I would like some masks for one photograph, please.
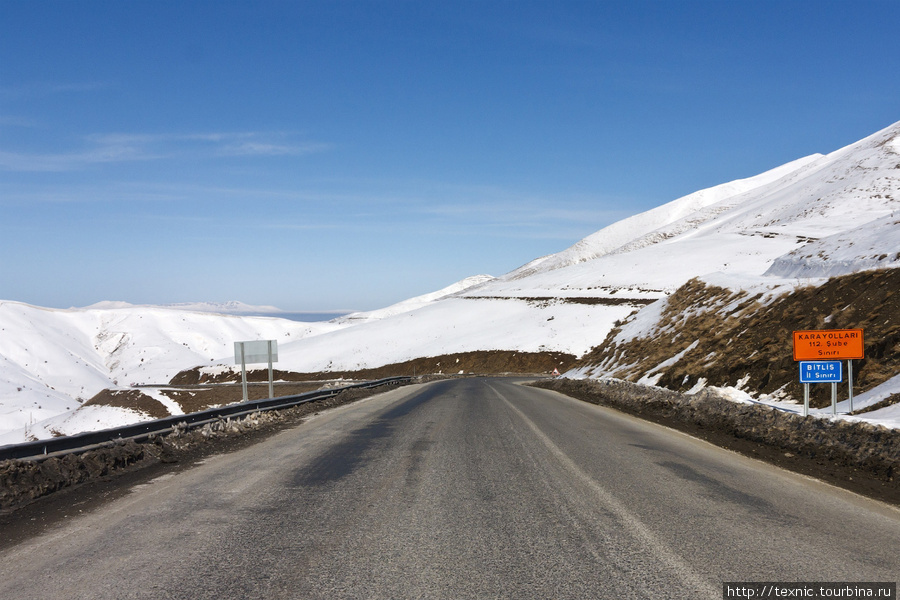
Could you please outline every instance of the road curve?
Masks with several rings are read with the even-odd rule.
[[[895,581],[900,570],[900,510],[746,458],[653,424],[505,379],[459,379],[401,388],[323,414],[252,447],[203,461],[195,467],[135,487],[131,493],[0,552],[0,598],[264,598],[268,599],[379,598],[721,598],[723,581]]]

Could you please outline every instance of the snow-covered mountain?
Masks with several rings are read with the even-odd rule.
[[[163,383],[178,371],[196,365],[230,365],[233,340],[258,338],[279,340],[279,369],[305,372],[370,368],[416,358],[477,350],[558,351],[580,356],[604,341],[616,324],[628,319],[630,331],[648,331],[660,313],[660,302],[693,277],[773,294],[825,277],[871,269],[900,267],[900,126],[899,122],[856,143],[826,155],[812,155],[752,177],[702,190],[602,229],[557,254],[542,257],[500,277],[478,276],[378,311],[352,314],[328,323],[300,323],[283,320],[206,314],[195,307],[138,307],[106,305],[63,311],[37,308],[13,302],[0,302],[0,444],[21,436],[22,427],[58,412],[77,409],[77,398],[87,398],[100,389],[137,383]]]
[[[767,275],[797,277],[800,262],[823,276],[852,272],[856,270],[900,265],[894,215],[900,216],[900,122],[854,144],[830,154],[807,157],[755,177],[697,192],[604,228],[562,252],[537,260],[501,278],[489,288],[492,295],[540,295],[553,291],[570,296],[625,290],[642,295],[668,293],[694,276],[717,272],[753,277],[765,274],[774,263],[778,263]]]

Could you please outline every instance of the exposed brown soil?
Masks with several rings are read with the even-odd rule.
[[[574,355],[558,352],[526,352],[497,350],[464,352],[431,357],[424,357],[374,368],[351,371],[329,371],[314,373],[302,373],[273,370],[274,379],[289,381],[316,381],[336,379],[355,380],[372,380],[395,376],[408,376],[430,374],[442,374],[475,373],[483,375],[508,374],[545,374],[557,369],[562,372],[574,364],[576,359]],[[214,375],[201,372],[199,367],[180,372],[170,381],[172,385],[216,383],[238,383],[241,376],[239,369]],[[268,381],[268,369],[248,369],[248,381]]]
[[[166,417],[170,415],[168,409],[160,402],[136,389],[122,390],[111,390],[107,389],[100,392],[84,403],[83,406],[111,406],[131,409],[145,414],[155,419]]]
[[[736,404],[707,390],[695,395],[687,395],[669,390],[614,380],[598,380],[544,379],[531,385],[554,390],[587,402],[607,406],[684,432],[715,444],[830,483],[885,502],[900,505],[900,431],[865,424],[804,417],[755,404]]]
[[[900,269],[886,269],[836,277],[817,287],[802,287],[763,306],[760,297],[707,285],[696,279],[689,281],[668,298],[659,323],[651,334],[622,344],[615,344],[614,339],[621,329],[615,328],[603,343],[577,362],[580,367],[595,367],[594,373],[634,381],[657,369],[657,365],[681,352],[686,352],[675,364],[660,369],[657,385],[683,391],[690,389],[703,377],[710,386],[732,386],[743,380],[746,389],[798,398],[803,397],[797,363],[793,361],[792,334],[794,330],[821,329],[863,329],[865,333],[865,359],[854,361],[854,392],[860,393],[877,386],[900,372]],[[830,405],[830,386],[812,385],[811,405],[818,408]],[[846,398],[846,383],[840,389],[841,398]]]
[[[176,401],[186,413],[199,411],[214,407],[242,401],[243,397],[242,387],[238,385],[217,385],[184,389],[173,388],[160,390],[166,395]],[[280,397],[297,395],[323,388],[322,382],[308,382],[284,383],[280,382],[273,385],[275,397]],[[257,400],[269,398],[268,383],[262,384],[248,384],[248,400]]]
[[[177,402],[185,414],[242,401],[243,393],[241,384],[220,384],[214,385],[183,387],[157,387],[159,392]],[[139,388],[124,390],[103,390],[86,402],[82,406],[101,405],[125,408],[141,412],[153,418],[160,418],[171,416],[168,408],[156,399],[148,395]],[[281,382],[274,384],[275,397],[292,396],[324,388],[322,381],[285,383]],[[269,398],[268,384],[248,383],[248,401]]]

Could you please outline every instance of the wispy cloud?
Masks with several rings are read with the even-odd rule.
[[[132,218],[132,210],[140,210],[140,222],[147,222],[153,215],[176,222],[199,218],[214,220],[219,231],[237,227],[277,236],[282,232],[335,231],[344,236],[421,236],[523,240],[557,240],[568,244],[635,212],[627,209],[629,199],[596,194],[570,192],[550,195],[500,186],[468,185],[416,180],[377,181],[348,179],[336,186],[330,181],[323,188],[309,183],[304,186],[223,186],[201,181],[120,181],[73,185],[54,183],[38,189],[32,187],[0,186],[0,203],[34,207],[40,203],[106,203]],[[105,141],[126,144],[135,140],[119,137]],[[259,210],[247,211],[246,206],[255,206]]]
[[[36,120],[25,117],[13,115],[0,115],[0,127],[15,127],[32,128],[40,126]]]
[[[148,159],[153,157],[143,154],[134,148],[107,146],[72,153],[46,154],[21,153],[0,151],[0,168],[11,171],[53,172],[78,170],[92,164]]]
[[[462,185],[419,182],[420,191],[410,194],[410,190],[406,190],[406,201],[401,201],[418,221],[423,219],[462,231],[468,230],[474,232],[489,230],[500,233],[507,232],[517,237],[552,238],[571,238],[575,230],[583,233],[584,228],[598,228],[629,216],[635,212],[622,208],[631,205],[632,199],[596,193],[560,192],[552,195],[507,187],[490,185]]]
[[[0,85],[0,97],[8,99],[16,99],[40,97],[61,94],[90,92],[110,88],[109,84],[98,82],[56,82],[41,81],[37,82],[30,82],[8,85]]]
[[[326,151],[332,148],[331,144],[294,140],[296,136],[285,132],[205,132],[195,133],[129,134],[125,133],[97,134],[88,136],[88,140],[101,145],[115,147],[119,146],[138,147],[166,152],[171,155],[187,153],[221,156],[255,156],[300,155]]]
[[[73,171],[104,163],[186,158],[258,157],[271,156],[298,156],[328,151],[332,148],[331,144],[298,140],[295,135],[281,132],[206,132],[202,133],[170,133],[156,134],[112,133],[87,135],[84,140],[86,148],[77,151],[56,153],[20,153],[0,150],[0,169],[15,171]]]

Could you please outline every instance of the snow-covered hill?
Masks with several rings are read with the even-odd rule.
[[[818,267],[821,274],[840,274],[862,269],[900,265],[894,216],[900,217],[900,122],[861,141],[825,156],[814,155],[752,178],[700,191],[607,227],[558,254],[537,260],[501,278],[479,294],[538,296],[553,292],[570,296],[603,294],[626,289],[639,295],[669,293],[692,277],[715,272],[754,277],[766,273],[773,263],[780,263],[768,275],[796,277],[796,269],[789,267],[808,255],[807,244],[818,243],[813,257],[805,259],[808,264],[836,252],[834,272]]]
[[[440,290],[408,299],[382,309],[364,312],[356,312],[337,318],[333,322],[352,324],[380,320],[400,314],[407,313],[420,309],[439,300],[445,299],[462,292],[474,289],[494,279],[491,275],[476,275],[464,279]]]
[[[677,222],[682,222],[682,226],[696,226],[707,220],[714,218],[723,209],[703,210],[709,207],[758,189],[766,185],[784,178],[818,159],[822,155],[814,155],[794,161],[753,177],[723,184],[696,192],[640,214],[619,221],[585,238],[569,248],[559,253],[539,258],[503,276],[502,280],[518,280],[537,274],[593,260],[612,253],[622,253],[661,241],[673,235],[675,230],[665,228]]]
[[[279,369],[304,372],[375,367],[420,357],[477,350],[557,351],[581,355],[604,341],[615,325],[628,318],[630,331],[649,331],[660,314],[660,303],[647,304],[667,297],[693,277],[738,289],[748,288],[774,295],[819,278],[870,269],[900,267],[900,126],[899,122],[856,143],[826,155],[811,155],[753,177],[699,191],[606,227],[557,254],[542,257],[500,277],[479,276],[381,310],[355,314],[327,323],[300,323],[277,319],[227,316],[194,312],[198,307],[167,308],[106,305],[63,311],[38,308],[12,302],[0,302],[0,443],[22,437],[25,426],[56,413],[76,409],[79,401],[106,387],[166,381],[179,370],[199,365],[230,365],[233,340],[258,338],[279,340]]]
[[[327,323],[302,323],[265,317],[239,317],[155,307],[88,308],[60,310],[43,308],[3,300],[0,304],[0,442],[4,431],[22,431],[30,425],[79,407],[80,403],[106,388],[128,387],[133,384],[164,383],[187,366],[219,361],[233,353],[233,341],[252,339],[277,339],[280,344],[334,330],[340,326]]]

